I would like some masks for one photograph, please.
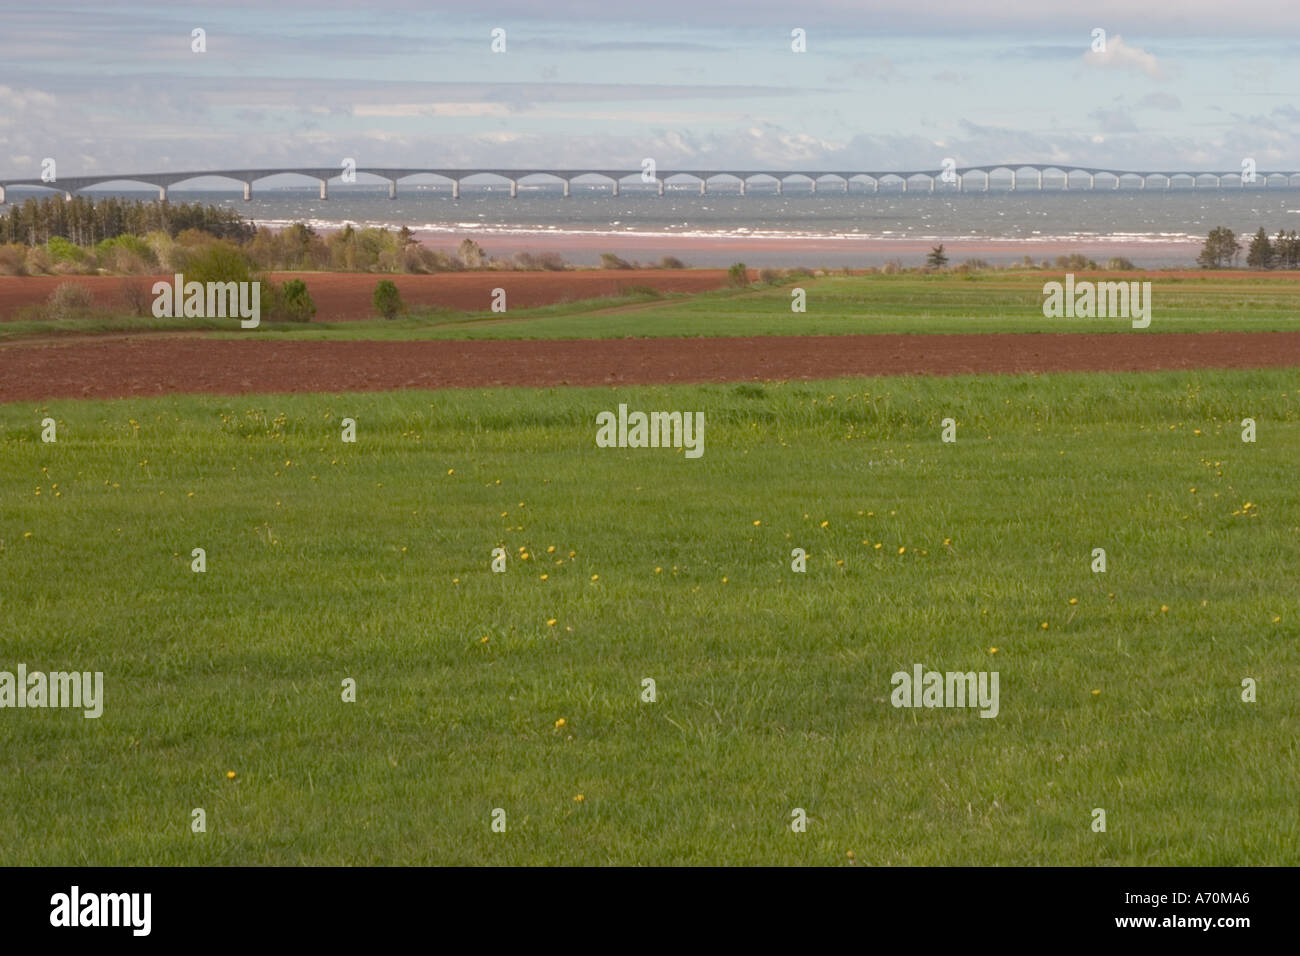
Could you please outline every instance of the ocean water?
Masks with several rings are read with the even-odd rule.
[[[992,261],[1018,261],[1034,243],[1078,244],[1082,252],[1099,244],[1144,266],[1190,266],[1207,231],[1221,224],[1247,236],[1263,225],[1272,236],[1280,229],[1300,229],[1300,188],[1173,188],[1079,189],[1072,190],[994,187],[993,191],[914,188],[905,194],[895,186],[875,195],[858,183],[847,196],[839,184],[822,184],[817,194],[791,184],[781,196],[771,187],[752,186],[742,197],[735,185],[713,185],[704,197],[695,186],[670,187],[661,198],[652,187],[625,183],[616,198],[607,186],[574,185],[572,196],[562,199],[558,186],[520,187],[518,197],[510,199],[507,186],[463,186],[460,200],[452,200],[449,185],[400,184],[396,200],[389,200],[386,185],[329,185],[329,199],[321,201],[316,188],[256,189],[247,203],[236,190],[171,190],[172,201],[199,201],[231,206],[259,223],[277,226],[301,220],[323,230],[354,224],[412,228],[436,246],[474,235],[490,254],[559,249],[573,262],[599,261],[600,239],[610,239],[609,251],[636,250],[648,256],[675,254],[698,266],[727,265],[750,246],[749,264],[793,264],[790,249],[820,239],[817,252],[806,257],[810,264],[871,264],[893,258],[889,242],[913,251],[918,243],[956,243],[959,256],[966,244],[987,243],[990,248],[973,254]],[[121,191],[115,194],[149,199],[156,193]],[[10,201],[21,201],[25,194],[14,188]]]

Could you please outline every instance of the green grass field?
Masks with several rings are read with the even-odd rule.
[[[0,405],[0,668],[103,670],[107,697],[98,721],[69,710],[0,710],[0,864],[838,864],[1055,864],[1296,864],[1300,859],[1296,801],[1300,609],[1300,379],[1291,371],[836,381],[808,384],[164,399]],[[694,461],[673,450],[596,448],[594,416],[618,406],[706,413],[705,454]],[[936,670],[998,670],[1001,713],[892,708],[890,675],[919,663]],[[665,308],[703,334],[741,324],[703,301]],[[970,292],[971,319],[958,309],[936,325],[988,324],[999,300]],[[1276,297],[1242,288],[1264,324],[1278,321]],[[854,281],[820,283],[828,295],[859,296]],[[46,414],[59,421],[56,445],[38,439]],[[787,289],[726,301],[772,305]],[[340,441],[341,418],[357,419],[357,443]],[[506,573],[489,570],[494,547],[510,553]],[[1258,442],[1241,442],[1242,418],[1258,421]],[[957,443],[940,442],[943,418],[957,420]],[[794,547],[809,552],[807,573],[790,570]],[[792,809],[808,811],[807,833],[791,832]],[[189,570],[194,547],[207,549],[206,573]],[[1089,570],[1095,547],[1107,549],[1107,573]],[[207,833],[191,833],[192,809],[207,811]],[[1258,681],[1258,702],[1241,701],[1244,677]],[[1107,832],[1091,831],[1093,808],[1107,810]],[[356,679],[357,702],[341,701],[343,679]],[[657,682],[657,702],[641,701],[643,678]],[[507,832],[491,831],[493,809],[506,810]],[[844,320],[859,331],[894,318]],[[594,316],[552,324],[572,332]]]
[[[969,275],[887,275],[831,276],[701,294],[658,296],[636,291],[620,298],[588,300],[504,313],[417,309],[400,318],[301,325],[265,322],[256,330],[239,329],[237,320],[164,319],[111,316],[55,322],[0,322],[0,341],[39,336],[118,332],[206,329],[229,338],[376,339],[517,339],[869,334],[875,333],[1130,332],[1131,320],[1121,318],[1045,318],[1042,313],[1044,282],[1062,280],[1062,273],[1043,271],[1024,273],[991,272]],[[1270,331],[1300,329],[1296,276],[1245,279],[1221,274],[1187,278],[1138,271],[1091,276],[1092,281],[1151,281],[1152,322],[1142,334],[1223,330]],[[807,293],[806,313],[791,312],[792,292],[797,286]],[[501,274],[501,287],[509,291],[513,276]]]

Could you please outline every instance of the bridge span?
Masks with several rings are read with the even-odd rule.
[[[819,185],[835,185],[846,195],[858,184],[876,194],[884,187],[906,192],[918,185],[924,190],[966,192],[966,181],[973,173],[975,185],[989,192],[996,172],[1014,193],[1024,182],[1041,192],[1046,186],[1063,190],[1132,187],[1144,191],[1151,184],[1171,191],[1176,181],[1197,188],[1292,186],[1300,171],[1184,170],[1133,171],[1055,164],[1017,163],[924,170],[725,170],[669,169],[650,172],[609,169],[469,168],[307,167],[106,174],[55,178],[0,178],[0,203],[6,202],[6,190],[18,186],[62,192],[66,201],[82,190],[118,183],[135,183],[157,188],[159,201],[167,201],[170,186],[203,178],[222,178],[243,186],[243,199],[251,200],[254,183],[271,177],[292,176],[318,181],[320,199],[327,199],[330,181],[358,182],[361,175],[387,182],[390,200],[397,197],[399,183],[417,177],[432,177],[448,186],[452,199],[459,199],[462,181],[486,176],[508,184],[510,197],[517,197],[521,181],[560,182],[563,196],[569,198],[574,181],[588,176],[608,181],[612,195],[620,195],[620,185],[630,181],[654,188],[661,197],[667,190],[697,184],[700,195],[705,195],[713,181],[746,195],[749,185],[773,185],[780,195],[790,183],[817,194]]]

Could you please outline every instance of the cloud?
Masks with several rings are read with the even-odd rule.
[[[1123,110],[1115,109],[1098,109],[1089,114],[1091,118],[1097,120],[1103,131],[1109,133],[1123,133],[1138,132],[1139,128],[1133,120],[1129,113]]]
[[[1140,108],[1146,108],[1170,111],[1182,110],[1182,101],[1175,95],[1162,92],[1155,92],[1146,95],[1136,104]]]
[[[1104,52],[1095,52],[1090,49],[1083,56],[1084,62],[1091,67],[1118,69],[1143,73],[1152,78],[1161,78],[1163,74],[1161,67],[1154,54],[1149,53],[1140,47],[1128,45],[1120,34],[1113,34],[1106,39]]]

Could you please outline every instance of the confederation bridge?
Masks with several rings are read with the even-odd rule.
[[[1014,192],[1023,182],[1043,191],[1046,173],[1049,187],[1064,190],[1075,188],[1120,190],[1122,184],[1145,191],[1149,183],[1170,191],[1177,180],[1194,188],[1256,185],[1265,189],[1273,182],[1288,188],[1300,171],[1130,171],[1051,164],[1003,164],[914,171],[752,170],[658,170],[652,172],[600,169],[376,168],[319,168],[237,169],[157,173],[0,180],[0,204],[5,202],[8,187],[32,187],[61,192],[68,201],[80,190],[119,183],[137,183],[157,188],[159,201],[167,201],[169,186],[202,178],[222,178],[243,185],[243,198],[250,201],[254,183],[269,178],[289,175],[318,181],[320,199],[327,199],[330,181],[356,182],[362,174],[388,182],[389,199],[396,199],[399,181],[431,175],[449,186],[452,199],[459,199],[462,181],[483,176],[508,184],[511,198],[525,179],[535,186],[558,180],[567,198],[576,179],[587,177],[608,181],[612,195],[619,195],[620,185],[629,181],[657,189],[659,196],[673,179],[672,189],[697,185],[700,196],[706,194],[711,183],[726,184],[726,189],[745,195],[750,184],[783,192],[788,182],[817,193],[819,185],[834,185],[839,192],[849,193],[855,182],[877,194],[882,186],[907,192],[915,187],[965,192],[967,179],[974,173],[976,187],[987,193],[996,173]]]

